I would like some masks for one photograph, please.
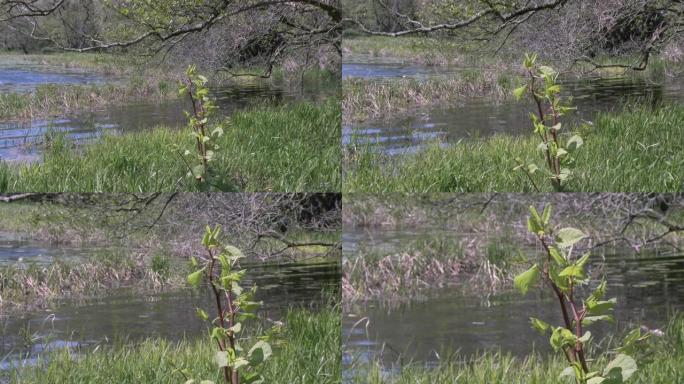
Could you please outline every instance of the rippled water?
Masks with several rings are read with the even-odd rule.
[[[29,92],[33,90],[38,86],[44,84],[80,84],[82,85],[103,83],[116,80],[115,78],[109,77],[86,71],[78,71],[55,67],[34,64],[10,65],[0,63],[0,92]]]
[[[488,295],[465,294],[466,290],[462,287],[439,290],[420,300],[393,309],[375,302],[350,308],[343,314],[343,341],[345,345],[345,362],[348,366],[355,359],[365,360],[378,358],[388,366],[405,364],[411,360],[433,364],[448,350],[469,356],[487,349],[499,349],[519,355],[529,354],[533,349],[545,351],[550,349],[548,339],[539,335],[530,328],[528,317],[533,316],[549,321],[561,322],[554,298],[534,290],[525,297],[509,291]],[[614,250],[595,251],[590,270],[595,275],[606,274],[608,282],[608,297],[616,297],[618,301],[615,311],[616,324],[599,324],[589,328],[598,340],[609,331],[642,324],[652,329],[664,326],[671,311],[684,309],[684,254]],[[435,229],[412,231],[395,231],[349,232],[343,237],[345,257],[353,257],[360,247],[369,247],[379,252],[393,252],[427,234],[434,235]]]
[[[208,291],[180,290],[162,293],[133,291],[127,288],[119,288],[104,297],[94,297],[77,300],[64,300],[53,305],[47,309],[19,314],[0,314],[0,370],[22,362],[32,363],[45,351],[58,348],[97,345],[121,338],[134,341],[157,336],[172,340],[197,337],[206,333],[207,325],[195,316],[195,307],[212,308],[212,298]],[[299,306],[318,308],[328,303],[322,292],[340,286],[340,264],[332,263],[290,264],[280,266],[259,264],[243,264],[248,271],[243,286],[250,286],[255,282],[259,287],[256,299],[265,302],[260,311],[261,318],[280,320],[288,308]],[[15,262],[21,258],[24,263],[49,263],[57,258],[70,259],[92,256],[95,252],[127,252],[127,249],[107,249],[84,247],[56,247],[0,234],[0,264]]]
[[[191,108],[186,99],[159,103],[138,102],[121,106],[114,106],[98,111],[85,112],[57,118],[28,121],[0,121],[0,159],[8,161],[37,161],[42,151],[42,144],[47,133],[59,133],[76,142],[81,142],[95,138],[107,133],[123,133],[149,129],[159,126],[178,128],[186,125],[186,119],[183,111]],[[337,85],[327,81],[308,81],[303,84],[274,84],[264,81],[236,86],[218,87],[211,89],[211,95],[215,98],[219,113],[225,116],[229,116],[238,110],[261,103],[272,102],[279,104],[305,100],[312,101],[321,101],[339,91]],[[53,73],[42,67],[30,66],[20,71],[0,67],[0,81],[6,77],[7,83],[0,83],[0,92],[17,91],[30,91],[40,84],[85,84],[118,81],[113,79],[80,73]]]
[[[447,107],[419,108],[398,116],[345,125],[343,129],[343,143],[347,144],[354,140],[359,143],[372,142],[378,150],[388,154],[410,153],[421,149],[428,143],[437,140],[446,143],[451,143],[464,139],[490,136],[496,134],[526,134],[531,132],[529,115],[532,105],[525,105],[509,99],[498,103],[482,98],[472,98]],[[618,110],[627,102],[649,103],[670,102],[680,103],[684,101],[684,78],[667,79],[666,84],[656,84],[643,79],[617,78],[594,78],[584,80],[562,79],[564,96],[572,95],[578,111],[570,115],[569,119],[574,125],[584,121],[593,121],[597,112]],[[397,77],[416,77],[421,78],[448,75],[459,71],[451,68],[403,66],[399,64],[351,64],[343,64],[343,73],[347,71],[348,77],[385,78],[389,81]]]

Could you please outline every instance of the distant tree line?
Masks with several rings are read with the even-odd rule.
[[[622,56],[634,59],[628,64],[607,64],[639,70],[645,69],[652,55],[660,53],[668,47],[680,47],[684,41],[684,2],[677,0],[533,0],[527,1],[505,0],[349,0],[344,2],[348,30],[373,35],[395,36],[424,35],[458,37],[469,43],[480,42],[500,51],[520,52],[520,50],[537,52],[544,56],[570,62],[583,61],[599,66],[607,65],[594,60],[600,56]]]
[[[237,67],[260,66],[266,69],[265,75],[269,75],[273,67],[290,62],[300,66],[317,67],[339,70],[342,15],[339,0],[292,0],[288,1],[256,0],[237,1],[229,0],[176,1],[170,0],[147,1],[143,0],[0,0],[0,48],[23,51],[27,53],[54,50],[83,52],[90,51],[133,51],[146,54],[159,54],[189,61],[200,62],[213,69],[230,71]]]

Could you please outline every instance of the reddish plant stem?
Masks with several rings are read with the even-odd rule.
[[[575,303],[573,295],[574,289],[571,278],[570,282],[569,293],[569,301],[573,314],[575,325],[575,334],[578,339],[582,336],[582,321],[584,316],[584,312],[578,311]],[[578,357],[582,367],[585,373],[588,373],[589,371],[584,354],[582,342],[577,341],[575,347],[575,352]]]
[[[193,115],[196,121],[192,128],[194,131],[202,136],[206,136],[205,124],[201,123],[205,115],[205,110],[203,105],[200,100],[195,97],[195,92],[196,88],[191,78],[188,78],[187,88],[188,86],[188,94],[190,98],[193,109]],[[202,164],[205,171],[208,169],[208,161],[206,155],[207,152],[205,143],[197,136],[196,140],[198,152],[202,158]]]
[[[529,88],[537,107],[539,119],[541,124],[545,125],[545,116],[542,105],[541,99],[537,96],[536,92],[535,83],[535,77],[531,70],[528,70],[531,79]],[[546,147],[545,153],[547,162],[550,170],[554,171],[554,167],[550,149],[548,146],[548,136],[546,130],[543,134],[542,139]]]
[[[543,271],[545,279],[549,284],[557,296],[562,312],[564,321],[567,329],[575,334],[578,338],[582,336],[582,328],[581,323],[584,316],[584,311],[578,311],[573,299],[573,285],[571,280],[569,288],[569,293],[567,297],[553,281],[549,278],[548,264],[551,262],[550,249],[543,236],[538,237],[547,254],[547,258]],[[589,371],[581,342],[577,342],[573,351],[573,355],[575,359],[580,361],[584,373],[588,373]],[[567,310],[566,301],[568,302],[573,313],[573,318],[575,325],[574,330]],[[571,363],[568,353],[564,350],[566,357]]]
[[[215,298],[218,316],[221,328],[225,329],[225,315],[222,307],[220,291],[215,284],[215,277],[214,273],[215,265],[215,259],[211,250],[207,250],[210,260],[210,264],[208,270],[208,277],[211,288]],[[226,383],[239,384],[231,379],[233,371],[231,367],[225,366],[223,370],[224,378]],[[219,339],[217,341],[220,351],[226,351],[226,344]],[[234,348],[232,344],[230,348]]]

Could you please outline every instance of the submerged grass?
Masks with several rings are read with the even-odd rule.
[[[263,107],[235,113],[224,127],[225,134],[216,141],[220,148],[212,165],[217,174],[217,188],[223,190],[276,191],[335,191],[341,188],[340,155],[340,108],[333,99],[318,105],[307,103],[277,107]],[[186,176],[188,168],[178,152],[194,146],[194,138],[186,131],[159,128],[149,132],[105,136],[100,140],[77,147],[60,137],[49,145],[40,164],[13,164],[0,167],[0,179],[6,191],[120,192],[141,191],[198,191],[199,185],[191,178]]]
[[[51,354],[48,361],[42,361],[35,366],[24,366],[5,374],[9,382],[14,384],[33,383],[157,383],[161,384],[185,382],[184,377],[175,369],[188,369],[193,378],[210,379],[217,383],[223,382],[221,374],[214,362],[215,345],[207,338],[194,341],[171,342],[161,339],[150,339],[135,345],[118,345],[95,350],[74,351],[64,350]],[[339,308],[328,308],[315,313],[305,310],[292,310],[286,316],[282,344],[274,347],[273,356],[264,364],[262,373],[266,383],[319,384],[341,383],[341,361],[340,336],[341,318]]]
[[[140,253],[124,253],[116,251],[99,251],[85,260],[73,261],[58,259],[47,265],[28,262],[20,262],[10,265],[0,266],[0,309],[21,306],[35,307],[44,304],[51,300],[66,297],[76,297],[86,295],[102,294],[110,289],[124,285],[148,289],[154,289],[178,285],[182,281],[180,272],[172,274],[170,257],[159,252],[151,256]]]
[[[518,157],[526,162],[537,161],[541,158],[537,150],[538,139],[532,135],[523,137],[501,135],[483,140],[470,140],[446,146],[437,143],[418,153],[397,158],[381,154],[366,146],[346,146],[344,155],[345,171],[344,192],[463,192],[506,191],[532,192],[533,188],[523,174],[513,171]],[[638,107],[617,114],[599,114],[594,126],[581,133],[586,143],[576,157],[575,179],[567,186],[567,191],[603,192],[668,192],[684,190],[684,139],[680,129],[684,124],[684,106],[673,105],[656,108]],[[552,190],[549,182],[540,179],[537,183],[544,190]]]
[[[343,100],[344,122],[364,120],[370,118],[385,117],[398,113],[405,112],[412,108],[430,105],[445,105],[474,96],[487,96],[494,100],[506,98],[519,80],[510,72],[487,69],[478,70],[461,70],[455,77],[443,78],[432,78],[423,80],[413,79],[394,79],[390,81],[383,79],[363,79],[355,78],[343,80]]]
[[[22,54],[15,52],[2,52],[0,55],[0,62],[6,63],[11,65],[34,64],[48,66],[56,69],[85,70],[111,75],[119,75],[131,73],[142,70],[146,65],[149,58],[141,55],[99,52],[88,52],[84,53],[68,52],[59,52],[38,54],[34,53],[30,54]]]
[[[447,286],[462,286],[467,283],[469,289],[478,289],[485,286],[488,291],[494,291],[510,283],[512,275],[520,268],[519,247],[511,244],[510,239],[503,237],[491,239],[486,236],[454,236],[450,234],[435,234],[419,238],[403,246],[403,250],[381,253],[366,249],[359,249],[354,256],[343,258],[343,270],[342,291],[345,305],[371,300],[379,300],[386,303],[393,304],[412,299],[425,292]]]
[[[177,81],[171,77],[162,78],[152,77],[137,77],[129,80],[124,84],[108,84],[83,86],[79,85],[66,85],[46,84],[40,85],[31,93],[13,92],[0,94],[0,120],[25,119],[33,119],[51,116],[60,116],[87,109],[98,109],[108,105],[128,103],[141,100],[155,102],[177,98],[177,92],[174,91]]]
[[[495,352],[487,352],[469,359],[456,355],[446,356],[433,367],[415,363],[400,367],[398,371],[389,371],[383,368],[379,362],[354,364],[350,369],[351,382],[369,384],[389,383],[396,384],[430,384],[434,383],[469,384],[490,384],[495,383],[518,384],[564,384],[568,382],[558,378],[560,373],[568,364],[556,354],[551,356],[534,353],[526,357],[515,357],[507,353]],[[684,317],[679,315],[672,318],[665,330],[665,336],[661,338],[656,337],[652,339],[653,347],[653,354],[649,356],[649,364],[637,359],[640,368],[628,382],[636,384],[667,384],[684,382]],[[593,367],[603,367],[607,362],[605,356],[592,364]]]

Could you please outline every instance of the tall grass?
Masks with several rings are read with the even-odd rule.
[[[481,70],[465,70],[458,73],[455,77],[443,78],[432,78],[423,80],[413,79],[363,79],[355,78],[343,80],[343,108],[345,121],[365,120],[371,117],[386,117],[399,112],[405,112],[409,109],[428,105],[432,106],[444,105],[475,96],[486,96],[494,99],[502,99],[508,96],[509,91],[519,80],[507,71],[500,72],[488,69]]]
[[[48,265],[21,262],[9,265],[0,266],[0,309],[21,305],[34,306],[59,298],[98,294],[106,292],[111,288],[124,284],[139,288],[156,289],[165,286],[177,286],[182,280],[180,271],[176,271],[172,277],[169,257],[159,253],[151,258],[157,260],[155,265],[148,255],[128,253],[99,251],[85,260],[73,261],[59,259]],[[159,265],[165,263],[170,264],[166,270],[160,270]]]
[[[17,119],[33,119],[41,117],[63,115],[87,109],[95,109],[114,104],[123,104],[138,100],[152,101],[156,102],[177,97],[177,92],[170,91],[175,88],[175,80],[170,76],[165,78],[149,77],[136,77],[123,84],[77,85],[66,85],[46,84],[40,85],[31,93],[21,93],[13,92],[0,94],[0,120]]]
[[[216,189],[259,191],[336,191],[341,189],[340,154],[340,110],[338,104],[332,100],[319,105],[305,103],[278,107],[264,107],[235,113],[224,128],[225,133],[217,142],[220,147],[212,166],[217,175]],[[194,138],[186,131],[159,128],[155,130],[118,136],[110,135],[82,147],[75,147],[64,139],[53,140],[42,162],[33,164],[14,164],[0,167],[0,179],[6,185],[5,191],[121,192],[144,191],[196,191],[200,186],[191,178],[186,176],[188,168],[178,152],[194,146]]]
[[[66,52],[59,52],[38,54],[36,53],[28,54],[9,52],[2,52],[0,55],[0,62],[16,65],[27,64],[39,64],[60,68],[67,68],[71,70],[86,70],[111,75],[118,75],[129,74],[139,72],[144,69],[150,71],[149,57],[132,54],[123,54],[119,52],[115,54],[103,52],[88,52],[84,53]]]
[[[99,383],[136,384],[140,383],[173,384],[185,382],[183,377],[176,369],[187,369],[194,378],[212,379],[217,383],[223,382],[220,372],[214,362],[215,345],[207,338],[201,340],[172,342],[161,339],[150,339],[135,345],[121,344],[92,351],[87,350],[72,352],[65,350],[52,354],[48,362],[44,361],[35,366],[25,366],[6,374],[10,383],[18,384],[29,383]],[[327,308],[316,314],[302,309],[289,312],[285,320],[285,331],[282,336],[284,343],[274,347],[274,355],[264,364],[263,373],[266,383],[311,384],[324,384],[341,383],[340,310]]]
[[[368,384],[390,383],[395,384],[431,384],[436,383],[465,384],[564,384],[568,382],[559,379],[558,375],[568,364],[557,355],[543,356],[537,353],[521,358],[498,352],[487,352],[471,359],[466,359],[455,354],[443,356],[442,360],[434,367],[428,368],[421,364],[409,364],[394,372],[387,371],[377,362],[355,365],[351,367],[352,382]],[[680,316],[675,316],[665,330],[665,337],[653,339],[654,351],[649,363],[644,363],[644,360],[637,360],[640,365],[638,372],[628,381],[634,384],[671,384],[684,382],[684,319]],[[604,357],[591,365],[597,367],[605,366],[606,359]]]
[[[533,192],[532,186],[521,174],[513,171],[516,157],[528,162],[538,159],[537,139],[531,135],[523,137],[500,135],[483,140],[470,140],[446,146],[436,143],[416,154],[393,158],[378,153],[367,146],[349,146],[345,148],[345,169],[344,192],[385,192],[390,191],[423,192],[469,192],[502,191]],[[576,158],[575,178],[567,187],[567,191],[606,192],[660,192],[681,191],[684,187],[684,139],[681,130],[684,125],[684,106],[674,105],[657,108],[639,107],[616,114],[600,114],[594,126],[582,133],[586,143]],[[538,182],[540,186],[550,190],[550,183]]]

